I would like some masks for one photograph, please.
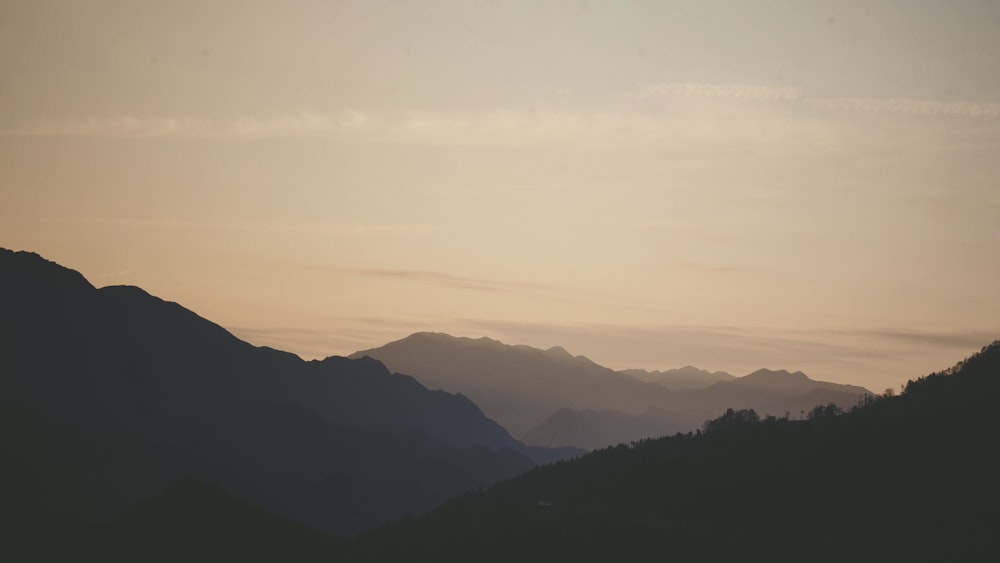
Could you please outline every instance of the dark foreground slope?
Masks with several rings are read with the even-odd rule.
[[[697,560],[786,561],[899,560],[978,560],[995,557],[1000,537],[1000,461],[995,450],[1000,421],[996,407],[1000,389],[1000,341],[951,370],[912,382],[901,397],[886,397],[842,416],[818,416],[806,421],[771,419],[754,422],[750,411],[732,412],[709,425],[702,435],[681,435],[603,450],[574,461],[543,467],[482,493],[464,495],[428,515],[371,533],[362,544],[359,558],[369,560],[458,561],[462,560],[685,561]]]
[[[8,542],[0,553],[12,561],[32,562],[72,561],[77,560],[115,562],[214,562],[225,561],[264,562],[280,561],[299,562],[335,561],[344,551],[345,542],[306,528],[294,522],[270,514],[232,497],[221,488],[203,483],[193,478],[185,478],[161,494],[140,503],[123,515],[103,524],[65,518],[36,526]]]
[[[524,446],[462,396],[426,389],[411,377],[392,373],[376,360],[337,358],[307,362],[291,354],[252,346],[192,312],[133,287],[94,288],[82,275],[30,253],[0,250],[0,434],[5,448],[0,474],[0,535],[58,515],[108,519],[190,473],[222,485],[231,493],[274,512],[331,532],[352,532],[429,509],[453,495],[525,471],[533,465],[522,453],[540,453]]]
[[[22,560],[50,560],[61,557],[108,560],[459,561],[980,561],[995,559],[1000,533],[995,437],[998,426],[993,403],[1000,387],[1000,342],[951,370],[912,382],[902,397],[886,397],[843,416],[827,416],[819,409],[809,421],[755,420],[751,411],[732,411],[706,425],[704,433],[671,437],[603,450],[575,460],[542,467],[484,492],[467,494],[420,518],[406,520],[348,541],[318,535],[221,494],[217,489],[187,481],[159,498],[141,504],[127,515],[102,525],[65,520],[41,526],[2,545],[0,555]]]

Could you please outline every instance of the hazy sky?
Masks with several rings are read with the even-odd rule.
[[[558,344],[613,368],[698,366],[744,373],[760,367],[800,369],[816,377],[882,389],[951,364],[1000,335],[1000,2],[984,1],[532,2],[139,1],[5,0],[0,5],[0,247],[31,250],[80,271],[96,285],[132,284],[182,304],[248,340],[313,357],[346,354],[426,329],[546,347]]]

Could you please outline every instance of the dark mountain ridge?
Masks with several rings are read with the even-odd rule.
[[[574,460],[543,466],[484,491],[467,493],[416,519],[405,519],[349,541],[330,539],[264,514],[212,487],[187,479],[159,497],[142,503],[125,516],[103,525],[72,521],[55,521],[7,542],[2,552],[26,561],[99,555],[106,561],[243,559],[247,560],[430,561],[673,560],[696,561],[887,561],[991,560],[1000,546],[1000,461],[990,447],[1000,425],[992,405],[1000,390],[1000,340],[951,369],[911,381],[901,397],[879,396],[841,416],[816,408],[808,420],[761,419],[751,411],[729,411],[697,432],[602,449]]]
[[[399,479],[401,490],[418,489],[437,499],[435,488],[472,473],[460,468],[481,463],[496,469],[499,456],[518,462],[517,453],[486,448],[449,448],[423,430],[401,425],[336,426],[303,402],[250,398],[202,420],[203,444],[182,448],[149,436],[86,405],[66,405],[63,386],[77,384],[86,402],[99,395],[73,377],[115,390],[127,380],[147,386],[146,373],[122,372],[130,354],[108,359],[104,347],[121,342],[95,330],[92,305],[77,297],[97,291],[91,288],[70,299],[60,294],[51,299],[70,308],[70,319],[5,298],[2,309],[26,316],[23,328],[47,339],[28,338],[0,319],[0,437],[8,455],[0,470],[0,558],[21,561],[78,558],[114,561],[154,560],[545,561],[557,560],[812,561],[991,561],[1000,547],[1000,462],[992,447],[1000,427],[994,402],[1000,394],[1000,340],[945,371],[910,381],[901,396],[868,396],[862,405],[836,417],[836,409],[813,409],[804,421],[760,416],[756,412],[732,408],[695,432],[605,448],[575,460],[546,465],[482,491],[463,494],[422,517],[404,519],[351,541],[335,540],[259,510],[261,505],[281,514],[289,509],[273,499],[267,485],[294,481],[320,502],[305,509],[341,504],[351,509],[340,514],[350,519],[398,498],[372,496],[370,489]],[[11,525],[37,522],[68,507],[78,506],[77,518],[103,510],[112,519],[97,524],[72,518],[51,520],[12,537]],[[185,380],[189,365],[166,353],[149,368]],[[0,250],[0,296],[25,280],[15,281]],[[257,359],[271,367],[285,365],[287,354],[265,350]],[[210,460],[191,452],[211,445],[229,449]],[[263,495],[248,503],[232,495],[244,485]],[[374,456],[377,463],[334,465],[336,459]],[[81,358],[105,369],[100,374],[78,371]],[[123,422],[144,416],[136,408],[123,410]],[[39,395],[38,405],[19,400],[47,390],[56,398]],[[386,472],[367,481],[351,481],[377,469]],[[187,445],[194,437],[167,433],[175,442]],[[51,288],[59,282],[40,276],[39,285]],[[64,321],[48,328],[45,315]],[[398,445],[368,449],[370,442]],[[127,387],[117,397],[139,392]],[[53,371],[77,368],[76,375]]]
[[[1000,546],[1000,461],[991,446],[1000,427],[993,403],[1000,394],[1000,341],[996,342],[949,370],[911,381],[902,395],[869,397],[865,403],[838,417],[831,409],[814,409],[808,420],[764,419],[749,410],[728,411],[695,434],[683,434],[600,450],[573,461],[543,467],[482,492],[463,495],[421,518],[393,525],[366,535],[362,560],[380,560],[406,553],[410,558],[456,561],[471,555],[479,545],[494,546],[481,556],[485,561],[566,559],[584,561],[622,560],[783,561],[979,560],[992,558]]]
[[[251,345],[175,303],[164,301],[132,286],[94,287],[82,275],[31,253],[0,249],[0,394],[0,408],[11,417],[4,433],[23,437],[2,474],[22,477],[30,483],[3,478],[0,485],[11,500],[0,509],[0,523],[26,525],[25,514],[99,516],[119,512],[138,498],[153,494],[188,472],[218,482],[255,503],[317,527],[335,531],[355,531],[404,514],[420,512],[469,487],[479,487],[530,468],[526,454],[541,460],[571,453],[525,447],[463,396],[428,390],[411,377],[393,373],[376,360],[337,358],[306,362],[292,354]],[[232,441],[234,427],[257,423],[246,414],[251,405],[271,436],[242,434],[242,441]],[[105,453],[123,466],[142,467],[138,474],[115,484],[119,471],[100,471]],[[267,455],[265,463],[247,463],[262,451],[278,452],[281,445],[298,444],[283,456]],[[390,471],[372,471],[384,458],[384,450],[399,454]],[[389,487],[391,482],[425,483],[429,492]],[[78,433],[88,448],[65,448],[69,431]],[[310,478],[288,479],[293,465],[309,469]],[[83,489],[120,491],[102,498],[87,494]],[[170,459],[159,468],[148,468],[149,459]],[[380,498],[382,489],[396,492],[396,497]]]

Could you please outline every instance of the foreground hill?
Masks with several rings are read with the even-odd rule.
[[[314,562],[327,561],[344,551],[345,542],[268,513],[234,498],[221,488],[188,477],[179,481],[157,496],[140,502],[125,514],[106,522],[96,523],[73,519],[63,519],[36,526],[15,538],[0,553],[20,562],[69,561],[83,559],[109,562],[244,561],[309,561]]]
[[[411,377],[392,373],[376,360],[337,358],[306,362],[291,354],[252,346],[179,305],[161,300],[133,286],[95,288],[79,274],[33,254],[0,249],[0,410],[6,462],[0,468],[0,530],[8,530],[58,514],[108,518],[140,499],[153,495],[187,473],[219,483],[242,499],[321,529],[340,532],[360,530],[403,515],[420,513],[460,491],[484,486],[532,467],[525,454],[544,457],[547,452],[525,447],[463,396],[428,390]]]
[[[751,410],[729,411],[696,435],[686,434],[601,450],[571,462],[546,466],[484,492],[464,495],[423,517],[367,534],[362,552],[368,560],[388,560],[404,553],[413,560],[457,561],[558,560],[591,561],[620,560],[772,561],[991,560],[1000,546],[1000,459],[993,446],[1000,424],[994,404],[1000,390],[1000,345],[999,341],[950,370],[911,382],[901,397],[884,396],[846,414],[834,416],[836,409],[814,409],[809,420],[761,419]]]

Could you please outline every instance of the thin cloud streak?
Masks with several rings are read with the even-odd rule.
[[[956,116],[974,118],[995,118],[1000,117],[1000,104],[986,104],[962,101],[952,102],[946,102],[931,100],[859,98],[805,98],[802,103],[809,108],[831,111],[850,111],[883,112],[935,116]]]
[[[754,146],[794,138],[796,145],[827,147],[839,133],[827,124],[815,124],[815,117],[837,113],[879,113],[993,120],[1000,117],[1000,103],[851,97],[810,97],[797,88],[734,84],[666,83],[646,85],[627,97],[640,102],[693,99],[730,100],[748,105],[745,113],[720,115],[709,108],[685,108],[695,113],[660,111],[649,106],[622,111],[571,111],[541,108],[536,110],[497,109],[474,111],[413,111],[389,113],[347,109],[332,114],[306,111],[274,116],[243,116],[227,120],[161,116],[120,116],[43,120],[0,131],[0,136],[128,138],[143,139],[172,138],[264,139],[283,138],[325,138],[350,142],[488,146],[591,146],[631,148],[650,146],[684,147],[690,144],[706,144],[723,150],[727,146]],[[754,111],[753,106],[766,105],[768,112]],[[798,110],[786,115],[780,109]]]
[[[363,223],[285,222],[210,222],[120,217],[94,217],[90,216],[70,219],[90,224],[96,224],[134,228],[154,228],[159,229],[227,231],[253,233],[307,235],[326,236],[337,238],[367,238],[393,236],[415,236],[432,234],[438,232],[439,228],[433,225],[413,223]]]
[[[907,329],[864,329],[853,331],[828,331],[832,334],[863,336],[901,342],[908,345],[929,346],[940,348],[959,349],[974,349],[990,343],[997,336],[997,332],[977,331],[966,331],[962,332],[950,331],[926,331]]]
[[[757,85],[689,83],[663,83],[643,86],[633,97],[642,100],[651,100],[687,97],[758,101],[775,101],[792,102],[808,109],[830,111],[877,112],[934,116],[953,116],[975,118],[1000,118],[1000,103],[980,103],[968,101],[947,101],[901,98],[831,97],[821,97],[805,96],[799,88],[779,88]]]
[[[777,88],[759,85],[726,84],[688,83],[665,83],[647,85],[641,88],[633,97],[642,100],[657,99],[665,97],[701,97],[759,101],[771,100],[796,101],[802,99],[801,91],[797,88]]]
[[[334,268],[340,272],[355,275],[395,279],[406,281],[413,281],[457,289],[491,292],[527,290],[545,292],[559,292],[564,290],[554,286],[528,282],[502,280],[493,280],[480,278],[468,277],[442,272],[422,270],[401,269],[355,268]]]

